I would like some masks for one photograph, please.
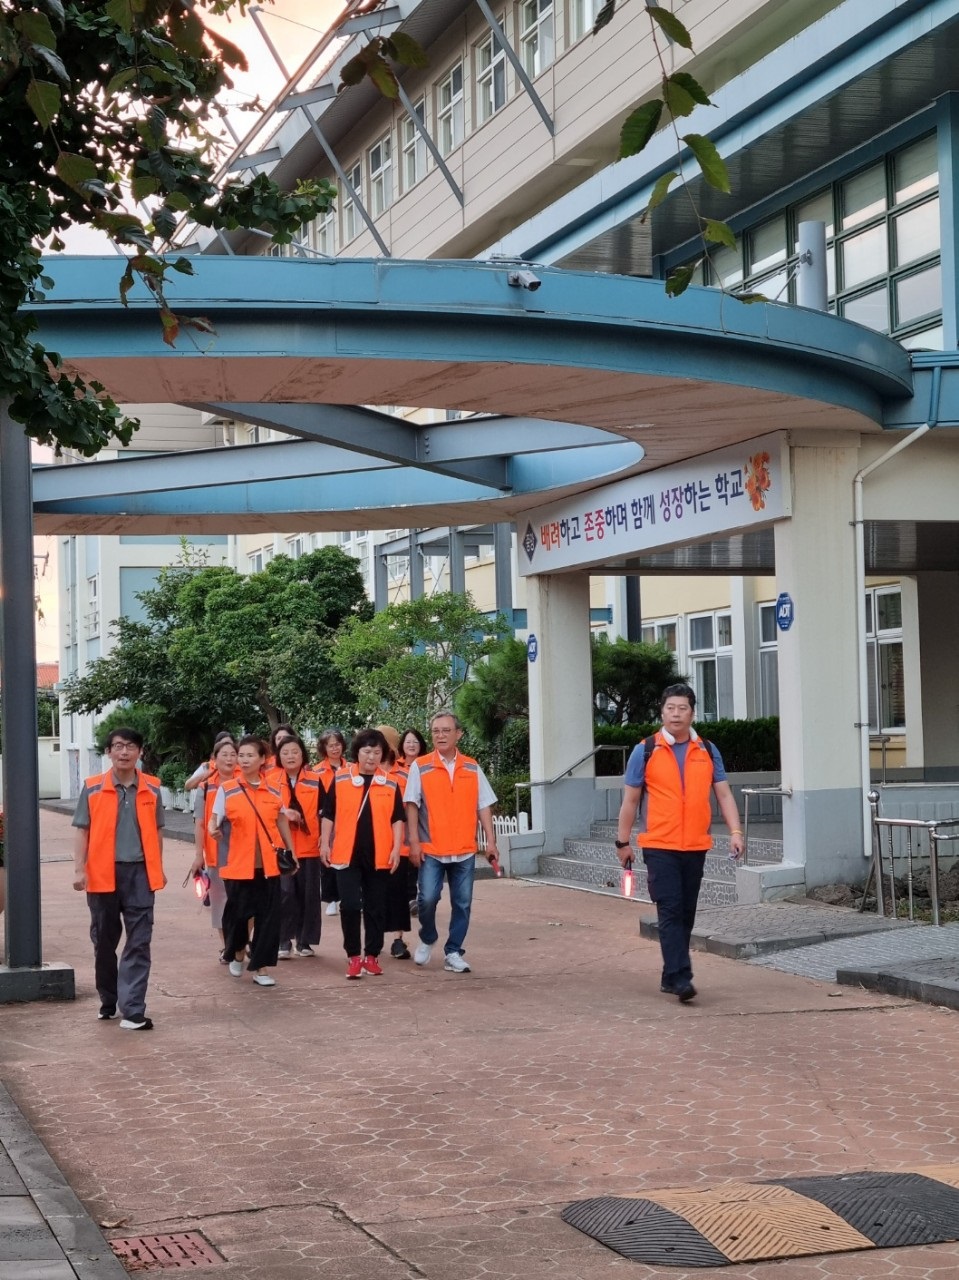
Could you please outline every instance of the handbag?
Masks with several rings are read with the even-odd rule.
[[[252,798],[246,788],[241,786],[241,790],[253,809],[257,819],[267,836],[274,851],[281,876],[294,875],[299,869],[299,864],[292,849],[282,846],[273,845],[269,831]]]

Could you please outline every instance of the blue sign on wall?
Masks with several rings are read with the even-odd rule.
[[[795,619],[795,612],[794,603],[789,593],[783,592],[777,597],[776,606],[776,625],[782,631],[789,631]]]
[[[527,640],[527,655],[529,663],[533,663],[537,660],[538,652],[538,641],[535,633],[530,633]]]

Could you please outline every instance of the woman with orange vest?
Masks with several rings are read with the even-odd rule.
[[[327,792],[331,789],[333,780],[338,770],[343,766],[346,749],[346,739],[339,729],[327,729],[320,737],[317,744],[318,758],[315,768]],[[338,883],[336,873],[324,865],[321,872],[321,901],[326,904],[326,914],[332,916],[338,913]]]
[[[408,837],[404,826],[404,834],[400,849],[401,861],[396,873],[389,878],[387,897],[385,931],[396,934],[390,949],[391,956],[396,959],[410,959],[411,953],[403,935],[411,928],[410,901],[410,866]],[[400,754],[401,746],[400,734],[390,725],[378,725],[389,746],[389,758],[385,763],[389,776],[395,780],[402,796],[408,776],[408,767]],[[416,873],[414,869],[414,894]]]
[[[400,847],[404,831],[404,813],[400,789],[381,766],[389,751],[388,744],[379,729],[365,729],[356,734],[350,749],[355,763],[337,773],[324,801],[320,855],[325,865],[334,868],[338,882],[344,946],[348,959],[347,979],[360,979],[365,973],[376,976],[383,974],[378,958],[382,950],[388,881],[400,864]],[[361,944],[361,922],[364,936]]]
[[[214,745],[210,768],[198,786],[194,806],[196,855],[191,870],[191,875],[205,869],[209,880],[209,903],[211,910],[211,926],[219,931],[222,945],[223,936],[222,921],[226,898],[226,890],[220,874],[218,841],[208,833],[214,800],[221,783],[234,779],[237,766],[237,749],[232,737],[221,736]],[[221,962],[226,964],[229,958],[221,949]]]
[[[244,963],[236,957],[244,954],[249,940],[249,920],[253,921],[253,936],[248,968],[256,985],[275,986],[275,979],[262,970],[277,963],[280,935],[280,876],[275,849],[277,845],[291,846],[292,837],[278,789],[271,787],[260,772],[268,751],[262,740],[250,734],[240,739],[237,751],[239,773],[234,779],[222,782],[213,801],[209,831],[215,838],[222,834],[226,856],[221,862],[221,875],[226,887],[227,901],[223,916],[224,941],[231,975],[241,977]]]
[[[289,960],[294,952],[299,957],[313,957],[312,946],[320,942],[321,933],[319,844],[322,806],[326,791],[318,774],[309,767],[307,747],[298,735],[289,734],[278,745],[278,768],[271,773],[270,782],[280,789],[283,811],[293,834],[293,849],[299,863],[296,875],[283,877],[281,886],[282,908],[279,960]]]

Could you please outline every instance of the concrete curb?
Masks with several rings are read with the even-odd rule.
[[[6,1262],[29,1266],[29,1274],[63,1280],[72,1274],[79,1280],[125,1280],[127,1273],[113,1253],[105,1237],[88,1214],[5,1088],[0,1084],[0,1221],[5,1229],[0,1234],[0,1272]]]

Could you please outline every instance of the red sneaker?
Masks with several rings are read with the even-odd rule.
[[[363,961],[363,967],[366,973],[375,976],[383,976],[383,970],[379,963],[378,958],[374,956],[366,956]]]
[[[363,962],[360,956],[349,957],[349,962],[346,977],[349,979],[360,979],[363,975]]]

